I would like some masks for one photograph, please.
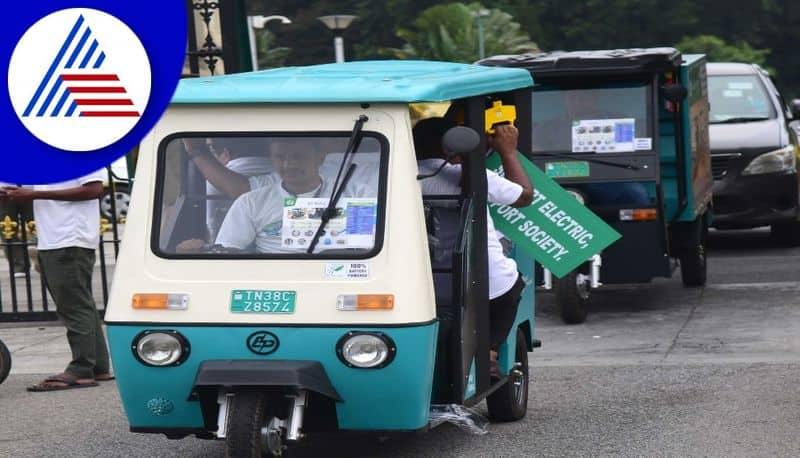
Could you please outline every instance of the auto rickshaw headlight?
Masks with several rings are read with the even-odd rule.
[[[156,330],[152,331],[145,331],[136,336],[133,341],[132,348],[135,357],[141,362],[147,365],[161,367],[178,365],[185,361],[188,357],[190,348],[187,339],[176,331],[168,330]]]
[[[347,366],[355,368],[381,368],[387,366],[394,358],[396,351],[396,347],[392,339],[383,333],[375,332],[363,332],[351,331],[346,334],[338,341],[336,349],[340,360]]]
[[[567,193],[568,193],[574,197],[580,204],[585,205],[585,201],[586,201],[584,194],[582,192],[572,189],[566,189]]]

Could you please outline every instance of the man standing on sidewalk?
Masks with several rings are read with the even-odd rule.
[[[33,201],[38,237],[38,254],[43,277],[56,305],[57,312],[67,329],[67,336],[72,354],[72,360],[63,373],[48,377],[39,383],[29,387],[28,391],[52,391],[97,386],[97,380],[111,380],[109,357],[101,322],[91,290],[95,258],[95,250],[100,242],[99,199],[103,194],[103,170],[79,178],[51,185],[38,185],[33,188],[6,187],[0,190],[0,198],[16,202]]]

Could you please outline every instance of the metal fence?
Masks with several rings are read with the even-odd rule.
[[[36,254],[36,225],[29,212],[20,210],[9,214],[0,214],[0,246],[5,257],[0,259],[0,322],[25,321],[52,321],[57,320],[54,303],[46,288],[44,280],[39,272]],[[101,241],[97,251],[97,258],[93,278],[93,294],[99,310],[103,314],[108,300],[111,281],[127,212],[127,199],[119,197],[124,192],[126,196],[131,187],[131,181],[114,175],[109,166],[108,171],[108,182],[104,187],[106,191],[100,200],[101,207],[110,208],[110,214],[117,217],[101,218]],[[126,209],[120,208],[119,201],[124,201]],[[22,266],[21,270],[14,267]]]

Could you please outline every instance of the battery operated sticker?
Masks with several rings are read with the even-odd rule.
[[[623,118],[621,119],[583,120],[573,121],[572,130],[572,152],[593,152],[602,153],[634,151],[635,118]]]

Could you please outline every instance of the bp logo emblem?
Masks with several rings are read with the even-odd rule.
[[[88,8],[70,8],[49,14],[30,26],[16,45],[9,64],[8,77],[9,95],[16,114],[27,130],[41,141],[53,147],[69,151],[92,151],[111,145],[131,131],[140,119],[149,99],[151,90],[151,67],[145,48],[135,33],[124,23],[108,13]]]
[[[250,335],[247,340],[247,346],[250,351],[256,354],[263,355],[268,355],[274,353],[279,347],[279,338],[274,334],[267,331],[259,331]]]

